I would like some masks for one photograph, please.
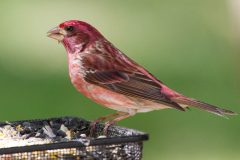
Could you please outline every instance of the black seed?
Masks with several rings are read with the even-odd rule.
[[[67,136],[65,132],[61,130],[58,130],[56,134],[57,136],[66,137]]]

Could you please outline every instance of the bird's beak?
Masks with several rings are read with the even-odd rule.
[[[52,29],[47,32],[47,36],[54,39],[59,41],[60,43],[64,38],[64,37],[66,34],[65,30],[62,29],[58,27],[56,27]]]

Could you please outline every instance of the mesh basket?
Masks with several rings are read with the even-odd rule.
[[[0,160],[4,159],[8,160],[29,159],[33,159],[47,160],[51,159],[70,160],[75,160],[82,159],[80,160],[104,159],[119,160],[124,159],[128,160],[134,159],[135,160],[141,159],[142,153],[143,141],[148,139],[148,135],[142,132],[117,126],[110,126],[108,130],[108,136],[102,136],[104,126],[101,124],[97,124],[93,135],[89,136],[89,128],[90,122],[80,118],[72,117],[64,117],[60,118],[55,118],[40,120],[9,122],[0,123]]]

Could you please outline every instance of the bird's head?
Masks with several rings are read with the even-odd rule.
[[[66,48],[71,49],[73,46],[86,44],[90,42],[92,42],[99,39],[103,37],[99,31],[95,28],[89,24],[85,22],[76,20],[71,20],[62,23],[56,27],[47,32],[48,35],[47,36],[51,38],[55,39],[62,43],[63,43]]]

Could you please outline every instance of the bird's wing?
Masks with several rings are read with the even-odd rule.
[[[127,96],[139,98],[170,106],[171,107],[184,111],[184,109],[180,105],[173,101],[168,98],[165,94],[161,92],[161,85],[155,79],[151,78],[152,75],[145,70],[141,70],[136,68],[135,64],[130,61],[131,65],[125,60],[120,57],[112,59],[108,57],[108,59],[102,57],[98,55],[90,55],[94,57],[87,57],[92,60],[86,60],[84,64],[86,69],[85,76],[85,80],[90,83],[103,87],[110,90]],[[130,60],[127,56],[122,58],[127,58]],[[97,65],[101,63],[101,67]],[[148,75],[143,72],[146,71]]]

